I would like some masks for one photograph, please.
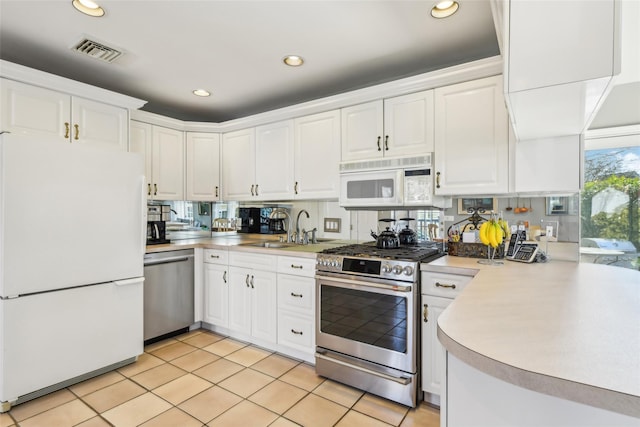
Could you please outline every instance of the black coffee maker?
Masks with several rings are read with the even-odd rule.
[[[170,220],[171,209],[170,205],[147,205],[147,239],[146,244],[149,245],[170,243],[170,240],[166,239],[166,221]]]

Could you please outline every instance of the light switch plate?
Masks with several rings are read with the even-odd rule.
[[[327,232],[340,233],[341,227],[341,219],[339,218],[324,218],[324,232]]]

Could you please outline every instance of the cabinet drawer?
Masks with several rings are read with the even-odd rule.
[[[224,249],[204,249],[204,257],[203,259],[205,263],[224,264],[224,265],[228,264],[229,256],[228,250]]]
[[[280,310],[278,314],[278,344],[284,345],[293,348],[312,354],[315,350],[314,333],[315,335],[313,318],[308,316],[300,315],[286,311]]]
[[[451,298],[455,298],[474,277],[454,274],[427,272],[421,272],[421,293],[429,295],[440,296]]]
[[[263,254],[248,252],[231,250],[229,253],[229,265],[242,267],[266,271],[276,271],[276,256],[274,255]]]
[[[278,256],[277,271],[278,273],[282,273],[310,277],[314,277],[315,273],[316,262],[316,258],[305,258],[282,256]]]
[[[307,315],[312,315],[314,308],[314,299],[315,279],[297,276],[278,274],[278,281],[277,285],[278,291],[278,308],[284,308],[288,310],[292,310]]]

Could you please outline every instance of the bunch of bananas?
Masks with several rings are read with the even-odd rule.
[[[496,248],[501,245],[504,239],[509,233],[509,227],[508,222],[501,218],[496,220],[492,218],[482,224],[479,230],[479,238],[483,244]]]

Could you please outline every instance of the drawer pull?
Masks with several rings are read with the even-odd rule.
[[[297,265],[291,264],[291,268],[298,269],[303,269],[303,266],[301,265]]]
[[[227,271],[224,271],[223,275],[223,279],[224,283],[227,283]]]
[[[154,183],[154,196],[157,195],[158,190],[157,186],[158,185]]]
[[[303,294],[297,294],[293,292],[290,293],[292,297],[301,298],[303,297]]]
[[[151,194],[151,185],[152,184],[148,183],[148,188],[147,195],[150,196]]]
[[[428,321],[428,304],[424,304],[423,307],[423,318],[425,323],[429,322]]]
[[[456,285],[454,284],[443,284],[439,282],[436,282],[435,285],[437,287],[447,288],[456,289]]]
[[[247,274],[246,277],[245,281],[246,285],[246,287],[250,288],[248,287],[250,287],[249,282],[249,274]]]
[[[211,254],[210,257],[211,258],[219,259],[221,257],[218,255]]]
[[[303,335],[303,332],[301,331],[297,331],[293,329],[291,329],[291,333],[298,335]]]
[[[252,275],[250,280],[250,284],[252,289],[254,288],[254,276]]]

